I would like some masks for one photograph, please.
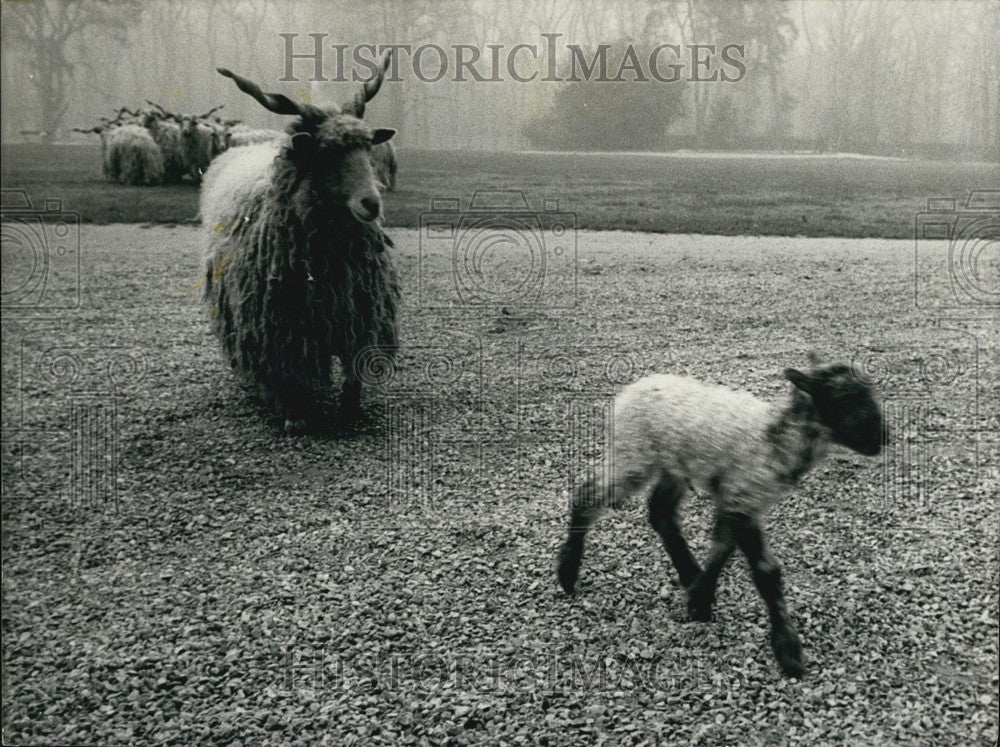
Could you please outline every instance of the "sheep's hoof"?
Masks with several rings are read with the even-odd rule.
[[[352,399],[341,399],[339,403],[338,412],[338,419],[341,423],[348,424],[356,422],[360,419],[362,412],[360,403]]]
[[[771,634],[771,640],[777,661],[784,675],[789,677],[802,678],[804,671],[804,666],[802,661],[801,644],[796,632],[790,628],[774,628]]]
[[[290,436],[298,436],[303,435],[308,432],[307,423],[305,419],[296,419],[286,418],[284,425],[284,434]]]
[[[343,407],[338,410],[338,420],[343,424],[349,425],[357,422],[361,416],[361,412],[360,408],[343,408]]]

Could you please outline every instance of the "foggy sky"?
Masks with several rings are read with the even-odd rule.
[[[711,2],[658,0],[504,0],[472,3],[389,0],[368,3],[301,0],[283,3],[260,0],[155,0],[131,9],[92,0],[80,1],[109,8],[113,22],[100,22],[72,35],[58,54],[72,77],[57,137],[65,140],[72,126],[88,126],[122,106],[139,107],[147,98],[182,113],[197,113],[224,102],[224,114],[257,126],[284,127],[281,118],[266,112],[213,71],[221,64],[259,82],[262,87],[319,103],[340,102],[354,93],[357,82],[309,82],[314,67],[308,59],[294,62],[299,82],[279,81],[285,71],[285,41],[279,34],[298,34],[296,49],[304,52],[313,44],[307,34],[324,34],[324,75],[335,75],[335,44],[348,45],[348,59],[358,44],[438,45],[454,59],[453,45],[475,45],[488,59],[488,45],[502,45],[501,62],[516,44],[544,45],[542,34],[560,34],[561,65],[569,59],[566,44],[590,50],[600,43],[633,42],[641,54],[659,44],[743,45],[747,71],[738,82],[610,82],[607,86],[636,85],[651,98],[664,95],[666,85],[682,87],[683,114],[664,128],[671,135],[711,143],[735,136],[798,138],[841,151],[866,138],[901,154],[917,143],[948,143],[984,157],[1000,143],[1000,52],[1000,4],[993,2],[821,0],[746,4],[758,21],[774,10],[787,24],[780,30],[765,22],[763,32],[713,29]],[[398,128],[401,146],[438,148],[521,149],[533,147],[523,130],[530,121],[553,113],[553,91],[561,84],[540,80],[517,82],[502,67],[503,81],[453,81],[454,69],[439,82],[420,81],[408,57],[399,64],[403,80],[388,82],[366,115],[375,124]],[[2,134],[5,141],[20,139],[24,130],[48,130],[35,81],[45,68],[38,60],[47,53],[13,13],[29,13],[31,3],[3,3],[3,77]],[[521,52],[520,70],[544,70],[544,60],[532,68],[528,54]],[[60,0],[39,0],[52,15],[61,8]],[[424,56],[425,69],[437,68],[435,53]]]

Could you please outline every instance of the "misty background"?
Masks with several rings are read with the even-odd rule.
[[[495,0],[477,2],[302,0],[285,3],[262,0],[74,0],[2,3],[2,140],[74,140],[70,127],[89,127],[121,106],[140,107],[147,98],[173,111],[197,114],[224,103],[223,116],[261,127],[284,127],[282,119],[263,110],[213,70],[226,66],[272,90],[322,103],[344,102],[359,84],[310,82],[312,61],[297,60],[295,70],[301,82],[280,82],[285,67],[283,33],[298,33],[296,52],[310,51],[309,33],[328,33],[327,44],[505,44],[544,44],[542,33],[562,33],[560,59],[568,60],[567,43],[592,51],[600,44],[635,44],[641,53],[659,44],[742,44],[747,75],[738,82],[542,82],[543,62],[523,68],[541,71],[533,83],[460,81],[419,81],[407,59],[400,68],[404,81],[387,83],[365,117],[374,124],[398,128],[398,145],[434,149],[525,150],[668,150],[681,148],[805,150],[955,159],[1000,160],[1000,3],[983,1],[905,0],[804,0],[757,2],[690,0]],[[326,75],[334,75],[335,54],[326,48]],[[611,51],[609,65],[614,71],[621,56]],[[433,53],[424,68],[437,69]]]

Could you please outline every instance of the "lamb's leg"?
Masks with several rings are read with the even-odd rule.
[[[768,608],[771,624],[771,642],[778,662],[784,674],[793,677],[801,677],[804,670],[802,662],[801,644],[797,633],[789,618],[783,596],[780,567],[767,548],[759,523],[750,517],[734,524],[735,541],[747,557],[755,583]]]
[[[571,507],[571,515],[568,535],[559,552],[557,572],[560,585],[567,594],[573,594],[582,560],[585,536],[590,526],[596,521],[604,507],[598,492],[597,482],[592,478],[581,485],[574,495]]]
[[[679,504],[685,494],[686,486],[671,475],[665,474],[654,487],[648,502],[648,515],[650,524],[659,535],[665,548],[675,567],[680,583],[684,587],[688,587],[699,573],[700,569],[688,546],[679,526],[677,512]]]
[[[718,578],[722,570],[735,548],[733,530],[731,518],[723,514],[717,514],[712,532],[712,543],[707,561],[703,569],[688,588],[688,608],[689,618],[694,621],[706,622],[711,620],[712,610]]]

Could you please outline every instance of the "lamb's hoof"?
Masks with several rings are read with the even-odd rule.
[[[712,613],[713,599],[705,599],[703,594],[699,594],[693,587],[688,587],[688,594],[687,606],[688,614],[688,620],[694,622],[711,622],[713,617]]]
[[[688,620],[692,622],[711,622],[713,618],[711,606],[697,605],[688,604]]]
[[[573,557],[571,552],[567,552],[565,548],[560,552],[557,570],[558,579],[561,587],[566,594],[570,595],[574,594],[576,584],[578,577],[580,565],[580,559]]]
[[[302,418],[296,419],[286,418],[283,429],[286,436],[300,436],[306,434],[308,431],[307,421]]]
[[[572,596],[575,594],[575,586],[577,578],[577,572],[568,571],[560,566],[559,573],[559,582],[562,589],[565,594]]]
[[[784,675],[788,677],[802,678],[804,671],[804,666],[802,660],[801,644],[797,634],[793,629],[772,629],[771,640],[777,661]]]

